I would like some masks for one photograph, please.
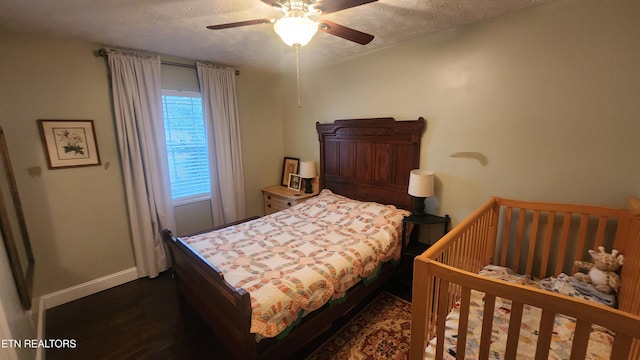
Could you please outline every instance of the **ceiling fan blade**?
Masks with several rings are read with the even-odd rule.
[[[287,8],[285,5],[282,1],[272,0],[260,0],[264,3],[278,10],[282,11],[282,10]]]
[[[207,26],[208,29],[215,30],[219,30],[224,29],[244,26],[251,25],[255,25],[262,24],[271,23],[275,20],[273,19],[268,18],[264,18],[262,19],[258,19],[238,22],[222,24],[214,25]]]
[[[339,11],[358,6],[378,1],[379,0],[320,0],[311,5],[315,9],[321,11],[322,14],[326,14]]]
[[[366,33],[325,20],[320,20],[319,23],[318,29],[325,32],[357,43],[363,45],[370,43],[374,38],[374,36]]]

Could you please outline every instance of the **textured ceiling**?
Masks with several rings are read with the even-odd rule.
[[[265,18],[278,18],[282,14],[259,0],[0,0],[0,26],[13,30],[44,33],[87,40],[98,44],[122,48],[143,50],[161,54],[225,64],[240,67],[254,67],[275,71],[290,71],[295,62],[295,51],[283,43],[274,32],[271,24],[255,25],[216,31],[206,29],[207,25]],[[375,39],[370,44],[363,46],[319,31],[300,52],[301,66],[312,67],[338,62],[348,57],[372,51],[431,33],[486,19],[553,0],[380,0],[372,3],[326,15],[325,19],[374,35]]]

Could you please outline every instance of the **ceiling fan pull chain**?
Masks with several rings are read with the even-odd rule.
[[[300,90],[300,80],[299,61],[299,50],[300,46],[295,46],[296,52],[296,66],[297,86],[297,98],[298,100],[297,107],[300,108],[302,107],[301,101]]]

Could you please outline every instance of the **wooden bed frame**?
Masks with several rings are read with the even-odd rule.
[[[235,359],[285,359],[299,351],[324,331],[331,328],[334,322],[349,312],[380,289],[396,272],[395,266],[387,264],[376,281],[367,285],[359,284],[350,289],[345,302],[331,306],[327,305],[308,315],[283,339],[263,339],[257,344],[255,334],[249,332],[252,312],[250,294],[244,290],[234,288],[225,281],[222,273],[196,253],[182,240],[173,236],[170,230],[163,230],[163,239],[170,249],[175,279],[180,296],[187,303],[208,323],[212,331]],[[422,118],[412,121],[396,121],[392,118],[339,120],[331,124],[316,124],[320,143],[321,187],[354,199],[393,204],[401,208],[410,209],[411,199],[407,192],[408,181],[410,170],[419,167],[420,139],[426,122]]]
[[[445,319],[455,302],[461,299],[460,314],[460,328],[467,328],[464,313],[468,314],[468,298],[471,288],[485,293],[485,312],[493,313],[490,300],[500,297],[512,300],[512,310],[506,346],[505,359],[515,358],[521,319],[516,314],[524,303],[543,309],[535,359],[547,359],[555,314],[564,314],[578,319],[571,351],[571,359],[583,359],[593,323],[617,332],[610,359],[640,358],[640,352],[640,280],[640,200],[634,198],[629,201],[631,210],[579,205],[518,201],[494,197],[414,260],[413,305],[410,360],[423,359],[426,344],[437,336],[436,359],[442,359]],[[486,278],[475,274],[485,265],[492,264],[508,267],[521,274],[529,274],[542,278],[564,272],[571,275],[575,272],[573,265],[575,259],[591,260],[586,250],[604,245],[608,252],[615,248],[625,255],[621,276],[622,282],[618,300],[620,310],[546,291]],[[488,356],[492,319],[483,320],[480,344],[480,356]],[[459,332],[458,342],[466,343],[466,332]],[[464,357],[464,350],[458,348],[457,355]]]

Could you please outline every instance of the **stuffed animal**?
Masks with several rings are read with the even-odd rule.
[[[620,278],[617,272],[623,263],[623,255],[619,254],[618,250],[613,249],[611,255],[605,251],[604,247],[600,246],[598,252],[591,250],[588,251],[592,257],[593,263],[581,261],[575,261],[574,265],[579,269],[587,271],[587,273],[579,272],[575,273],[574,277],[580,280],[593,285],[595,289],[605,294],[617,293],[620,285]]]

